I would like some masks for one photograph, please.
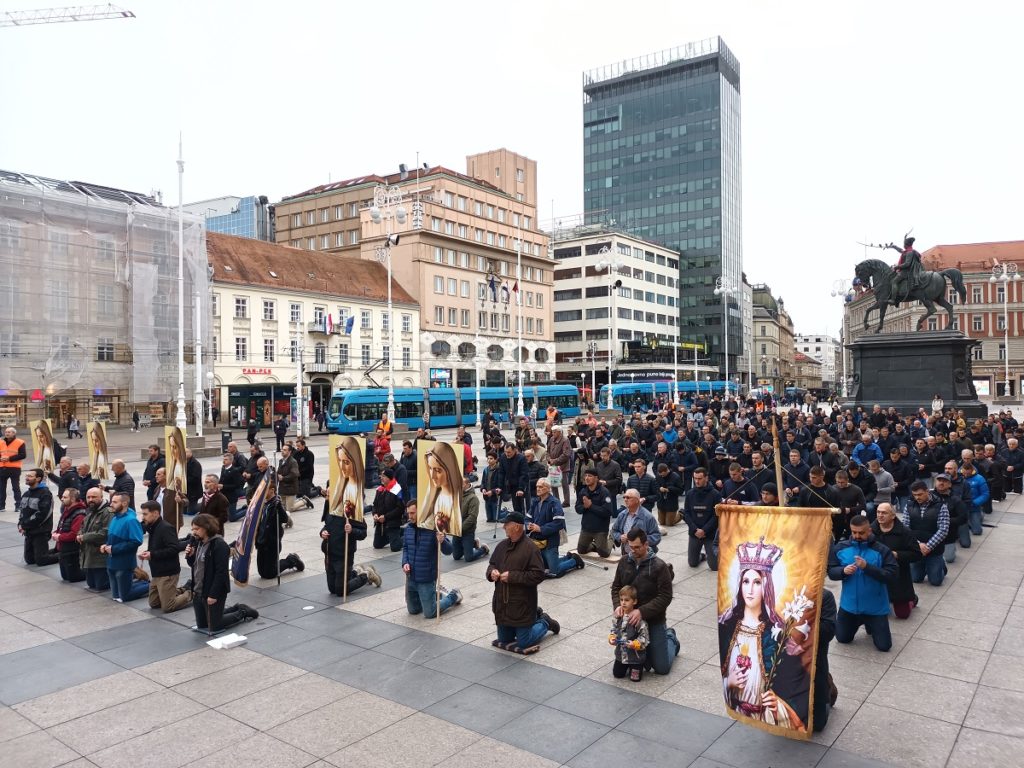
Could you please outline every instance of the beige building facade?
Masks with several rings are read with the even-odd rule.
[[[553,262],[548,253],[548,236],[538,229],[536,206],[536,163],[505,149],[467,157],[467,167],[491,177],[485,180],[439,166],[387,176],[367,176],[317,187],[283,201],[277,205],[277,240],[307,250],[356,255],[367,261],[384,261],[384,244],[388,233],[399,238],[389,251],[394,280],[420,305],[418,345],[414,357],[425,386],[475,386],[478,372],[483,385],[507,385],[515,382],[521,363],[524,383],[554,380],[554,347],[552,321]],[[396,195],[377,222],[372,214],[376,187],[396,188]],[[399,206],[406,219],[399,221]]]

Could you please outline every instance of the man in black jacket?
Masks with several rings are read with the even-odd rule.
[[[135,489],[135,482],[131,475],[126,471],[126,467],[123,460],[117,459],[111,462],[111,468],[114,478],[113,483],[109,486],[105,486],[103,490],[109,492],[111,498],[118,493],[127,493],[133,501],[134,507]]]
[[[17,504],[18,520],[18,530],[24,537],[24,560],[26,564],[41,566],[56,564],[59,560],[56,551],[50,554],[49,543],[53,529],[53,498],[51,492],[45,483],[45,475],[41,469],[33,468],[25,474],[26,488]]]
[[[529,498],[529,473],[526,460],[518,450],[513,442],[508,442],[505,446],[503,453],[499,458],[499,470],[502,482],[503,497],[511,498],[513,505],[513,510],[524,514]]]
[[[329,514],[329,496],[324,500],[324,508],[322,518],[323,526],[320,533],[325,560],[325,567],[328,589],[331,594],[339,596],[350,594],[369,582],[380,588],[382,581],[374,565],[354,566],[354,558],[357,547],[357,542],[365,540],[367,533],[367,524],[364,518],[359,520],[343,515]]]
[[[176,530],[162,518],[160,504],[154,501],[145,501],[141,506],[143,528],[148,534],[148,548],[138,555],[139,559],[149,563],[150,571],[148,601],[151,608],[160,608],[163,613],[174,612],[192,603],[192,591],[178,586],[180,575],[180,553],[183,548],[178,538]]]
[[[300,437],[296,439],[292,455],[299,467],[299,495],[301,500],[308,502],[307,506],[312,507],[311,497],[317,495],[314,490],[315,458],[312,452],[308,447],[305,439]]]
[[[149,446],[149,454],[143,476],[143,484],[147,489],[147,500],[154,500],[159,489],[156,480],[156,470],[165,467],[165,460],[158,445],[153,444]]]
[[[289,553],[284,559],[280,557],[285,525],[289,519],[279,496],[277,496],[273,483],[267,483],[263,517],[255,538],[257,571],[262,579],[275,579],[286,570],[294,569],[301,572],[305,568],[304,563],[296,553]]]
[[[877,484],[873,475],[863,467],[856,460],[851,459],[846,470],[850,484],[859,487],[865,499],[865,515],[874,523],[875,499],[877,492]]]
[[[601,484],[598,468],[589,468],[584,471],[584,485],[579,489],[575,505],[576,512],[581,515],[581,530],[577,545],[577,552],[583,554],[596,550],[600,557],[609,557],[611,553],[611,546],[608,540],[608,532],[612,516],[615,514],[614,495],[606,486]]]
[[[648,645],[646,667],[653,669],[656,674],[665,675],[669,673],[680,646],[675,630],[667,627],[666,611],[673,598],[672,568],[649,549],[646,532],[640,528],[633,528],[626,535],[628,546],[627,555],[619,561],[611,587],[613,610],[616,619],[624,614],[619,601],[619,589],[627,584],[637,588],[637,606],[628,616],[629,623],[635,625],[642,619],[648,623],[650,640]]]
[[[647,473],[647,461],[641,457],[634,457],[632,465],[633,473],[629,477],[626,483],[626,489],[636,489],[640,495],[641,505],[651,513],[659,496],[657,483],[651,475]]]
[[[276,440],[276,451],[281,451],[285,444],[285,438],[290,425],[288,418],[282,415],[281,418],[274,422],[273,429]]]
[[[56,497],[59,499],[63,497],[64,491],[70,488],[78,492],[78,487],[77,474],[70,458],[66,456],[60,460],[58,474],[49,473],[48,477],[51,481],[57,484],[57,490]]]
[[[269,465],[269,460],[267,460],[264,454],[257,446],[253,445],[250,449],[249,457],[242,472],[242,476],[246,483],[245,492],[247,501],[251,499],[262,477],[264,471]]]
[[[687,522],[689,536],[687,557],[689,566],[694,568],[700,565],[702,548],[710,569],[717,572],[718,563],[717,532],[718,521],[715,506],[723,501],[719,492],[709,484],[707,470],[699,466],[693,473],[694,487],[686,494],[683,504],[683,519]]]
[[[681,519],[679,498],[683,491],[683,485],[680,476],[672,470],[672,465],[663,462],[658,464],[656,468],[658,476],[655,482],[658,492],[658,496],[656,504],[658,521],[661,526],[675,526]]]
[[[186,463],[185,467],[187,488],[186,493],[188,503],[187,514],[194,515],[198,512],[199,503],[203,495],[203,475],[201,463],[193,456],[191,449],[186,449]]]
[[[833,488],[837,501],[837,506],[841,511],[841,515],[833,515],[833,536],[836,541],[847,537],[849,533],[849,522],[854,516],[866,514],[866,503],[861,489],[856,485],[850,482],[850,476],[846,470],[840,470],[836,475],[836,481]]]
[[[238,513],[238,500],[242,495],[244,482],[241,469],[235,465],[233,456],[229,453],[225,453],[222,458],[222,465],[219,477],[219,483],[221,490],[228,502],[228,518],[230,522],[235,522],[243,517],[245,512]]]
[[[902,458],[898,447],[893,447],[889,454],[889,458],[881,466],[892,475],[895,485],[892,501],[895,508],[901,509],[904,501],[910,497],[910,486],[915,480],[915,468],[909,460]]]

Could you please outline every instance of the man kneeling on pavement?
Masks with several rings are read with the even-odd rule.
[[[537,480],[536,495],[532,500],[526,518],[527,528],[530,538],[541,552],[549,577],[554,578],[559,577],[572,570],[585,567],[582,557],[576,553],[570,553],[563,557],[559,557],[560,536],[565,530],[565,519],[563,509],[556,498],[552,496],[550,483],[545,477]]]
[[[153,501],[146,501],[141,506],[143,528],[148,534],[148,548],[137,556],[140,560],[148,562],[150,567],[148,600],[151,608],[160,608],[164,614],[176,611],[192,603],[193,596],[191,590],[178,586],[181,568],[180,555],[185,546],[179,541],[176,530],[162,517],[160,503]],[[137,568],[135,576],[141,577],[146,575]]]

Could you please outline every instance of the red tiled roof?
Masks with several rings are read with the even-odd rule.
[[[283,197],[281,202],[286,202],[305,197],[323,194],[371,183],[392,185],[416,181],[415,170],[409,170],[404,181],[401,177],[401,173],[395,173],[384,177],[376,174],[370,174],[349,179],[317,186],[297,194]],[[435,166],[419,174],[420,183],[434,175],[446,175],[487,188],[496,193],[508,196],[505,192],[487,181],[477,179],[442,166]]]
[[[1024,240],[966,244],[936,245],[922,252],[922,261],[926,268],[935,270],[955,267],[965,271],[982,271],[990,269],[996,262],[1024,262]]]
[[[387,269],[378,262],[345,255],[303,250],[252,239],[210,232],[207,236],[207,258],[212,267],[214,281],[322,293],[323,295],[387,302]],[[392,297],[394,302],[415,305],[415,301],[397,282],[392,281]]]

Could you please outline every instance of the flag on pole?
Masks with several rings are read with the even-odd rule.
[[[326,330],[327,334],[332,334],[334,327],[332,315],[329,312],[326,318]]]
[[[506,282],[503,282],[501,286],[502,298],[503,301],[506,306],[509,304],[510,299],[510,295],[509,288]]]
[[[489,287],[491,294],[492,302],[497,303],[497,287],[495,279],[492,274],[489,279]]]
[[[516,295],[516,302],[518,306],[521,302],[521,296],[519,291],[518,280],[516,280],[513,285],[512,290]]]
[[[345,332],[347,335],[351,335],[353,330],[354,324],[354,315],[350,315],[347,319],[345,323]]]

